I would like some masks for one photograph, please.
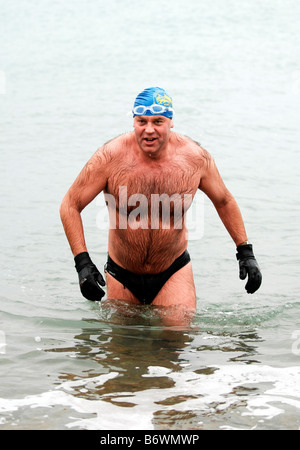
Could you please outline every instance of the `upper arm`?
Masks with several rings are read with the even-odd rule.
[[[104,145],[96,151],[89,160],[81,171],[68,191],[66,195],[66,201],[72,206],[79,211],[81,211],[103,190],[104,190],[107,183],[109,158],[107,150]]]
[[[222,179],[216,165],[214,160],[211,155],[207,152],[205,152],[205,161],[203,165],[203,169],[200,180],[199,189],[201,190],[208,196],[215,206],[217,208],[227,203],[227,202],[231,196]]]

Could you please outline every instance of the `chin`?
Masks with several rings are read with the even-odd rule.
[[[159,151],[162,147],[162,143],[158,141],[157,141],[152,145],[148,145],[143,142],[142,145],[143,150],[148,153],[148,152],[153,153],[155,153]]]
[[[157,148],[153,149],[155,148],[150,149],[148,148],[144,149],[143,150],[144,154],[145,154],[151,157],[156,155],[159,154],[159,149]]]

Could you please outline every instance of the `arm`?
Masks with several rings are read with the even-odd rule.
[[[207,154],[203,171],[199,187],[212,201],[221,219],[237,247],[237,258],[239,261],[239,273],[240,279],[244,280],[248,276],[248,280],[245,287],[248,293],[253,293],[260,287],[262,280],[262,276],[258,265],[253,253],[252,245],[247,243],[247,237],[244,224],[240,210],[234,198],[225,185],[211,156]]]
[[[103,149],[99,149],[91,158],[80,173],[66,194],[61,204],[60,211],[61,220],[74,257],[76,269],[78,273],[80,288],[82,295],[89,300],[98,301],[106,294],[100,286],[104,286],[105,282],[102,276],[90,258],[86,247],[82,222],[80,212],[105,188],[107,181],[107,158]]]
[[[64,197],[60,207],[60,215],[66,235],[74,257],[82,252],[87,252],[82,222],[80,212],[105,188],[107,181],[107,158],[104,152],[103,148],[101,148],[90,159],[80,173]]]
[[[244,224],[240,210],[234,198],[225,185],[220,175],[213,159],[209,155],[205,162],[205,167],[203,175],[202,175],[199,187],[210,199],[214,205],[223,223],[236,245],[237,246],[241,245],[243,242],[247,241],[247,237]]]

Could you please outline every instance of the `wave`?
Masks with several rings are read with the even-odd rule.
[[[39,394],[17,399],[0,399],[1,428],[5,430],[13,422],[12,428],[31,428],[36,417],[40,418],[40,427],[50,429],[123,430],[183,429],[187,420],[194,430],[206,428],[265,429],[276,429],[281,422],[281,428],[292,429],[299,426],[299,414],[289,418],[286,423],[282,423],[282,417],[292,409],[299,412],[300,404],[300,389],[299,385],[300,367],[276,368],[265,365],[214,365],[203,374],[188,371],[178,372],[159,366],[149,366],[144,378],[167,378],[172,380],[172,387],[146,389],[134,393],[120,391],[98,394],[97,398],[89,399],[89,394],[93,389],[99,393],[107,383],[114,381],[116,383],[123,374],[115,372],[63,382],[54,389]],[[62,414],[58,407],[63,407],[65,413],[58,423],[57,410]],[[30,415],[29,426],[21,417]],[[226,414],[231,417],[231,425],[226,425]]]

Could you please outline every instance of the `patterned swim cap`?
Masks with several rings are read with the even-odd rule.
[[[144,115],[153,115],[157,114],[162,115],[171,119],[173,118],[172,99],[166,92],[164,89],[157,87],[151,87],[147,88],[138,95],[135,100],[134,107],[135,108],[138,106],[144,106],[149,107],[153,105],[159,105],[163,106],[167,108],[171,108],[171,110],[167,110],[164,112],[154,113],[149,110],[146,111]],[[133,116],[138,115],[133,112]]]

